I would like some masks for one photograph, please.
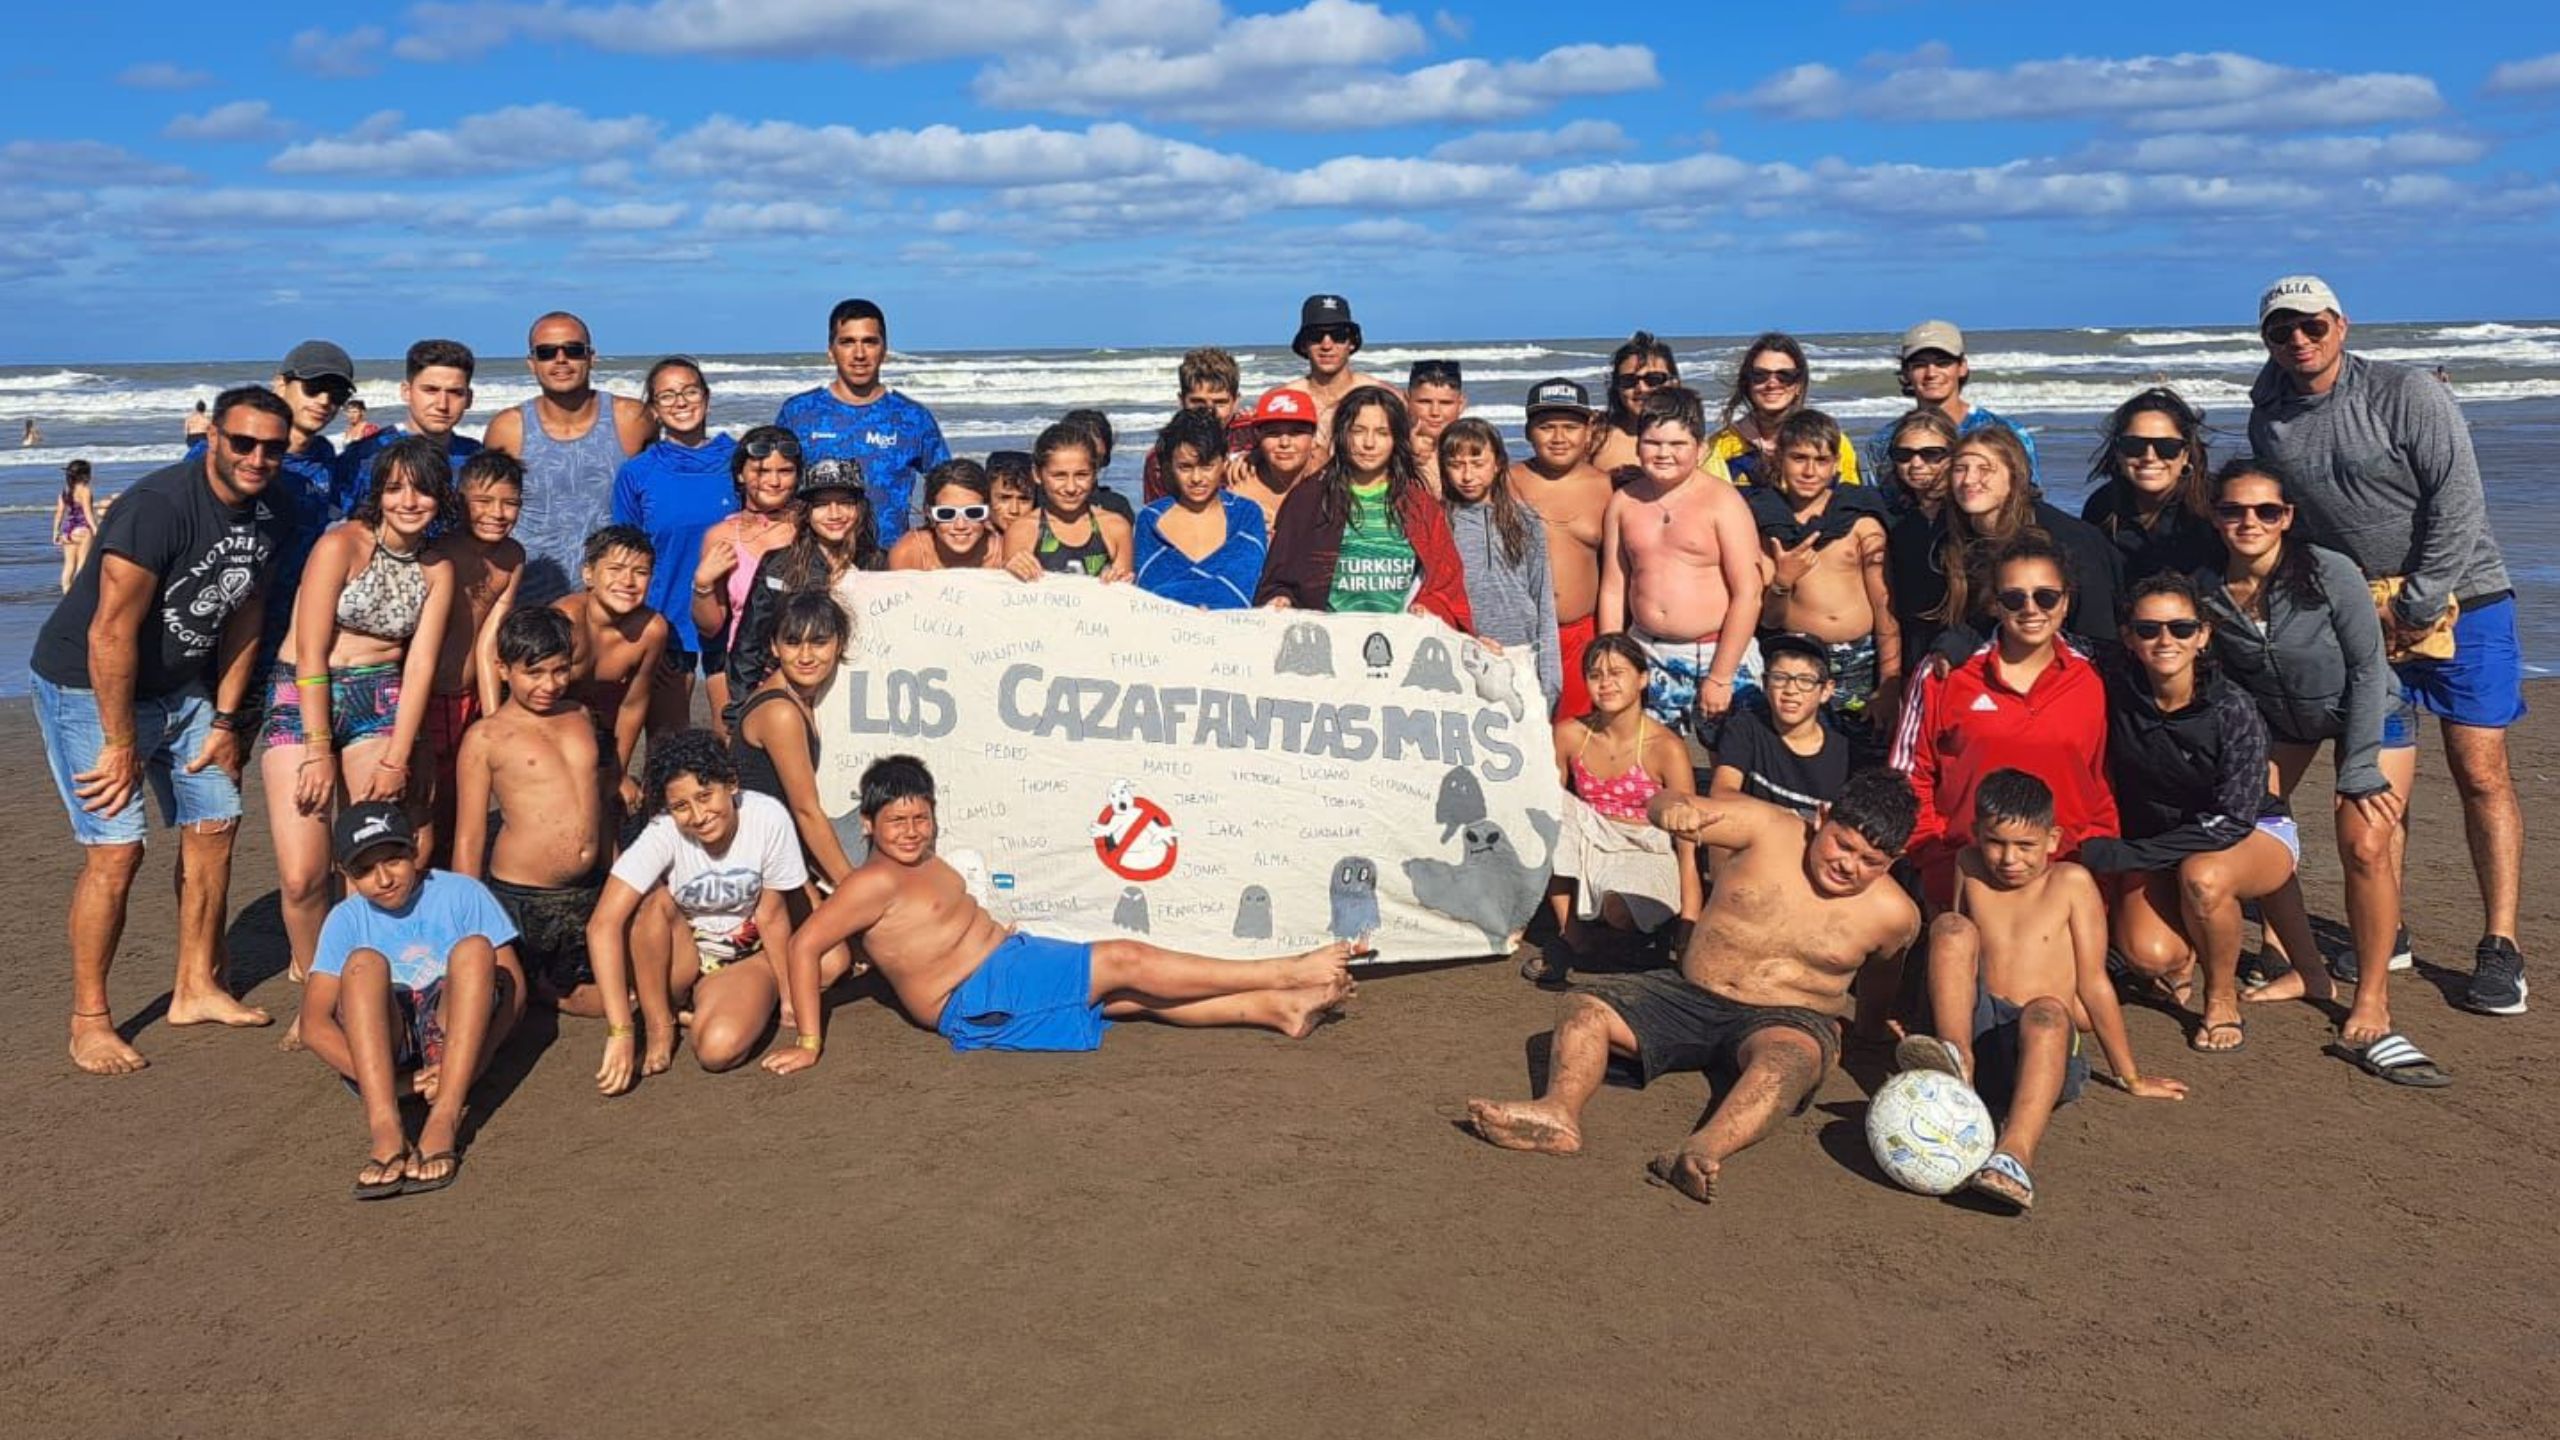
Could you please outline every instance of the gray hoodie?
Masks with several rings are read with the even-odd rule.
[[[2468,600],[2509,590],[2510,582],[2488,524],[2482,483],[2468,431],[2448,387],[2424,371],[2347,354],[2337,383],[2325,394],[2305,394],[2271,361],[2251,388],[2250,442],[2257,457],[2277,465],[2296,489],[2312,540],[2347,554],[2369,579],[2403,575],[2408,583],[2395,604],[2402,620],[2417,627],[2433,623],[2451,598]]]
[[[2254,698],[2273,738],[2287,743],[2312,743],[2339,738],[2335,789],[2352,798],[2389,788],[2376,762],[2395,681],[2388,665],[2381,627],[2356,564],[2336,551],[2313,546],[2308,551],[2325,600],[2305,605],[2281,584],[2270,585],[2265,593],[2266,619],[2263,626],[2232,603],[2225,579],[2209,571],[2195,576],[2204,615],[2213,625],[2213,651],[2225,674]]]
[[[1561,693],[1561,658],[1554,588],[1549,577],[1549,555],[1542,517],[1525,505],[1519,506],[1526,533],[1521,560],[1515,567],[1506,560],[1491,503],[1466,504],[1453,498],[1445,503],[1449,526],[1464,572],[1464,582],[1476,634],[1507,646],[1528,645],[1536,649],[1539,682],[1550,701]]]

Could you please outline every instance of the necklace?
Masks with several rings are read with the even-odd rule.
[[[1672,518],[1671,508],[1674,500],[1684,494],[1696,478],[1693,472],[1659,500],[1659,515],[1661,527],[1667,528],[1671,524]]]

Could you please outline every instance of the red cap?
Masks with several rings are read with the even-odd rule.
[[[1284,386],[1267,392],[1260,398],[1248,419],[1248,423],[1297,422],[1312,425],[1317,422],[1317,408],[1314,399],[1304,392]]]

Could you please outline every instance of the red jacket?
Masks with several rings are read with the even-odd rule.
[[[1262,579],[1255,596],[1257,606],[1284,595],[1296,609],[1327,611],[1347,515],[1325,521],[1319,476],[1297,482],[1282,502],[1271,537]],[[1414,603],[1463,633],[1474,633],[1461,560],[1440,502],[1422,485],[1409,486],[1399,510],[1402,531],[1417,560],[1421,584]]]
[[[2085,838],[2120,834],[2118,814],[2106,775],[2107,695],[2102,673],[2086,654],[2065,640],[2057,642],[2055,659],[2023,695],[2001,678],[1996,639],[1951,668],[1933,663],[1911,687],[1897,732],[1890,763],[1908,775],[1920,806],[1908,853],[1924,869],[1945,864],[1974,838],[1975,793],[1983,778],[2002,767],[2020,769],[2044,781],[2054,793],[2057,824],[2064,830],[2061,858],[2072,858]]]

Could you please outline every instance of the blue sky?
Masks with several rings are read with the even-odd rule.
[[[2518,22],[2541,4],[2060,5],[1873,0],[1789,5],[1157,0],[487,0],[374,7],[116,5],[112,26],[66,6],[21,9],[0,72],[0,362],[258,357],[311,333],[381,356],[428,332],[511,346],[532,314],[560,306],[588,315],[609,351],[811,349],[834,298],[877,297],[903,348],[1248,343],[1286,335],[1305,292],[1348,292],[1373,339],[1896,328],[1927,312],[1982,326],[2244,323],[2262,281],[2290,269],[2327,273],[2363,320],[2545,317],[2560,313],[2560,21]]]

